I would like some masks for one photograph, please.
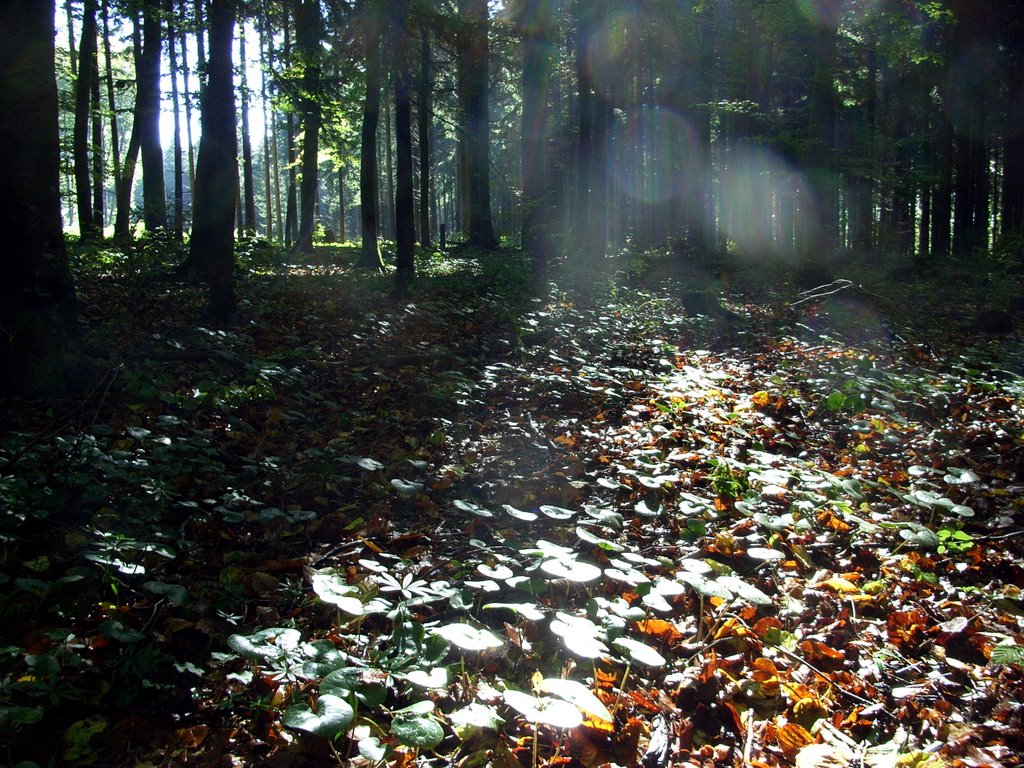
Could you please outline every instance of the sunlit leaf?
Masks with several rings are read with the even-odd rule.
[[[551,505],[541,505],[539,508],[542,513],[551,518],[557,520],[566,520],[570,519],[577,514],[577,511]]]
[[[553,577],[577,583],[586,583],[600,578],[602,572],[600,568],[588,563],[574,560],[549,559],[542,562],[540,568]]]
[[[321,694],[316,702],[316,712],[305,704],[299,704],[291,707],[282,714],[281,721],[285,726],[309,732],[328,739],[333,738],[349,726],[354,719],[354,710],[347,701],[331,694]]]
[[[450,681],[450,674],[447,668],[441,667],[434,667],[428,671],[424,670],[414,670],[403,676],[411,683],[419,687],[429,689],[438,689],[446,687]]]
[[[449,714],[449,720],[456,729],[471,727],[496,730],[500,729],[506,720],[499,716],[495,708],[478,702],[474,702]]]
[[[459,623],[438,627],[432,630],[435,633],[461,649],[471,651],[480,651],[503,646],[502,640],[487,629],[478,629],[466,624]]]
[[[392,478],[391,484],[401,497],[408,498],[414,497],[423,491],[425,487],[423,483],[409,481],[399,478]]]
[[[391,723],[390,731],[400,743],[417,749],[430,750],[434,749],[444,739],[444,731],[442,727],[434,718],[412,713],[397,713]]]
[[[650,667],[658,667],[663,666],[666,662],[665,658],[653,648],[645,644],[627,637],[620,637],[613,641],[614,646],[628,655],[632,660]]]
[[[596,719],[611,723],[613,719],[612,715],[607,708],[597,697],[590,688],[577,681],[559,678],[544,678],[537,688],[540,692],[554,695],[569,702],[586,714]]]
[[[483,606],[483,610],[489,610],[506,609],[518,614],[531,621],[539,621],[544,618],[544,614],[535,603],[490,603]]]
[[[548,697],[538,697],[514,690],[507,690],[502,694],[505,702],[531,722],[544,724],[559,728],[573,728],[583,723],[583,715],[579,708],[565,700]]]
[[[512,517],[523,521],[530,522],[537,520],[538,516],[536,513],[520,510],[510,505],[506,504],[501,508]]]

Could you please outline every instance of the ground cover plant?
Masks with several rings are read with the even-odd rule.
[[[0,445],[0,604],[0,763],[7,765],[191,765],[734,766],[911,766],[1012,765],[1020,762],[1024,648],[1020,520],[1024,463],[1019,338],[978,331],[975,320],[985,280],[944,296],[952,282],[837,282],[802,292],[786,271],[737,261],[695,262],[664,254],[612,259],[607,274],[584,281],[558,274],[538,298],[524,293],[527,271],[516,253],[421,255],[420,276],[409,299],[393,299],[390,280],[353,271],[354,251],[336,246],[301,262],[258,244],[243,247],[239,325],[218,331],[199,323],[204,298],[195,287],[158,278],[166,252],[142,246],[132,254],[92,250],[76,255],[83,317],[104,363],[96,387],[72,400],[4,401]]]

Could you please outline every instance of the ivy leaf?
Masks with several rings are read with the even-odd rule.
[[[531,722],[544,724],[559,728],[573,728],[583,723],[583,714],[578,707],[564,700],[547,697],[536,697],[520,691],[507,690],[502,694],[505,702]]]
[[[458,623],[435,628],[433,632],[461,649],[471,651],[482,651],[502,647],[503,643],[495,634],[486,629],[477,629],[468,624]]]
[[[665,658],[653,648],[645,644],[627,637],[620,637],[613,641],[613,646],[627,654],[632,660],[650,667],[662,667],[666,662]]]

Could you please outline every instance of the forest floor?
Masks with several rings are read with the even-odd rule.
[[[850,265],[855,282],[801,294],[786,270],[730,261],[618,260],[605,278],[559,278],[543,300],[524,295],[525,272],[514,253],[425,259],[411,301],[389,299],[390,281],[353,273],[351,249],[324,249],[314,264],[287,264],[252,252],[240,288],[243,323],[229,332],[205,328],[198,287],[141,279],[139,265],[109,251],[81,255],[78,279],[89,343],[105,357],[107,374],[86,396],[61,402],[0,402],[0,765],[147,766],[604,766],[1004,766],[1024,764],[1024,378],[1024,343],[1005,313],[1024,292],[994,264],[991,276],[948,268],[927,277]]]

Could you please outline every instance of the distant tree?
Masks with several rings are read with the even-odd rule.
[[[419,239],[422,246],[428,250],[431,246],[431,234],[430,211],[432,170],[430,129],[432,113],[432,60],[429,27],[424,23],[420,29],[419,69],[417,87],[417,132],[418,136],[420,193],[419,202]]]
[[[0,252],[0,393],[33,396],[60,392],[72,385],[76,331],[76,298],[68,266],[60,212],[58,106],[55,72],[54,26],[54,0],[8,0],[0,5],[0,164],[5,178],[0,187],[0,230],[4,235]]]
[[[234,225],[238,178],[236,125],[232,59],[232,48],[236,11],[234,0],[211,0],[208,7],[209,41],[208,79],[203,92],[201,110],[201,134],[196,173],[195,201],[188,263],[193,274],[197,272],[205,278],[209,287],[208,311],[212,320],[221,325],[231,325],[237,318],[237,304],[234,287]]]
[[[247,75],[246,40],[244,32],[244,25],[240,25],[238,37],[239,51],[239,59],[243,64],[240,70],[241,130],[242,145],[243,215],[244,231],[251,235],[256,233],[257,226],[253,158],[249,120],[249,111],[250,107],[248,79]]]

